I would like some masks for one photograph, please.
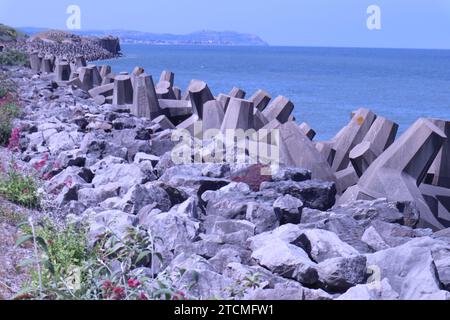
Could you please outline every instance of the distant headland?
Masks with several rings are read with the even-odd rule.
[[[119,38],[121,44],[141,44],[164,45],[211,45],[234,46],[267,46],[269,44],[256,35],[240,33],[232,31],[218,31],[204,30],[182,35],[172,34],[167,33],[161,34],[147,32],[124,30],[119,30],[90,30],[70,31],[80,36],[95,36],[100,37],[107,36],[111,36]],[[17,29],[26,34],[32,35],[50,30],[45,28],[23,27]]]

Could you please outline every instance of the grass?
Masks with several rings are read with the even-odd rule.
[[[7,49],[2,52],[0,52],[0,65],[9,66],[24,66],[28,65],[28,58],[27,54],[15,49]]]
[[[14,203],[31,209],[39,207],[40,201],[38,194],[38,187],[36,182],[33,176],[27,175],[23,175],[13,162],[9,167],[3,175],[4,176],[0,176],[0,196]]]

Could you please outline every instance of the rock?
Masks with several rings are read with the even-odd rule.
[[[207,165],[202,171],[202,175],[207,177],[214,178],[224,178],[230,171],[230,165],[228,164],[220,164],[210,163],[212,164],[207,164]]]
[[[82,134],[78,132],[67,132],[63,131],[63,132],[56,133],[50,136],[47,141],[47,145],[49,150],[51,154],[58,154],[59,152],[68,150],[74,148],[74,146],[79,145],[82,139]]]
[[[259,234],[249,239],[248,240],[249,248],[254,251],[271,243],[280,240],[286,243],[290,243],[294,241],[302,234],[303,230],[300,226],[291,224],[287,224],[279,227],[271,231]]]
[[[372,226],[381,237],[386,244],[390,247],[395,247],[404,244],[412,239],[417,238],[424,237],[433,235],[431,229],[413,229],[406,227],[400,225],[387,223],[382,221],[375,220],[371,224]]]
[[[302,201],[306,207],[325,211],[329,209],[334,205],[336,192],[335,184],[331,182],[323,182],[315,180],[311,180],[307,181],[299,182],[290,181],[268,182],[262,183],[261,190],[266,190],[270,189],[284,195],[288,194]]]
[[[121,186],[115,183],[108,183],[110,184],[103,185],[96,188],[83,188],[78,191],[78,200],[88,206],[95,206],[104,201],[110,198],[118,197],[121,193]]]
[[[303,231],[296,240],[291,243],[304,249],[315,262],[319,263],[332,258],[342,257],[347,258],[345,257],[359,256],[359,252],[357,250],[341,240],[339,238],[336,234],[326,230],[314,229]]]
[[[260,265],[283,277],[296,280],[305,285],[311,285],[317,282],[318,276],[315,263],[310,260],[306,252],[296,246],[287,243],[281,240],[276,240],[259,248],[252,253],[252,258],[256,260]]]
[[[381,236],[376,230],[375,228],[371,226],[365,231],[361,239],[364,242],[374,251],[379,251],[384,250],[390,248],[390,246],[385,242]]]
[[[189,256],[182,254],[174,259],[165,272],[173,275],[174,286],[180,288],[189,287],[188,297],[201,300],[216,299],[223,297],[226,291],[226,289],[233,285],[231,280],[213,271],[213,269],[206,260],[198,256]],[[178,269],[184,269],[183,277],[175,276],[179,273]]]
[[[143,226],[149,230],[152,233],[153,237],[159,237],[162,241],[161,246],[164,251],[168,251],[175,250],[177,246],[183,245],[186,243],[192,242],[196,239],[199,229],[199,223],[192,220],[186,216],[173,213],[162,213],[155,216]]]
[[[338,292],[344,292],[350,288],[365,281],[366,277],[366,258],[363,256],[352,256],[350,257],[339,257],[326,260],[318,264],[317,268],[319,276],[319,280],[327,291]]]
[[[247,203],[247,206],[245,218],[251,222],[255,225],[257,234],[263,232],[272,230],[276,228],[280,225],[279,219],[272,204],[261,201],[251,201]]]
[[[163,211],[168,211],[172,206],[171,202],[168,195],[165,190],[151,183],[144,185],[136,185],[130,188],[128,192],[124,195],[120,202],[114,208],[119,209],[125,212],[136,215],[141,209],[147,205],[155,203],[157,208]]]
[[[294,224],[298,224],[301,222],[301,218],[302,210],[304,205],[302,201],[289,195],[287,195],[279,198],[275,201],[273,206],[277,217],[281,225],[290,223]]]
[[[119,163],[114,164],[108,163],[110,164],[105,163],[105,165],[99,165],[97,169],[91,170],[95,173],[95,177],[91,183],[96,187],[108,184],[113,183],[120,186],[121,190],[121,194],[125,194],[132,186],[140,184],[145,181],[145,177],[142,172],[138,165],[134,164],[123,164]]]
[[[314,289],[304,288],[303,292],[304,294],[304,300],[309,301],[328,301],[333,300],[333,296],[321,289]]]
[[[272,289],[265,289],[259,288],[244,295],[243,300],[255,300],[259,301],[268,300],[275,301],[279,300],[284,301],[295,301],[304,300],[304,293],[303,288],[300,284],[293,282],[288,283],[278,284]]]
[[[349,289],[347,292],[337,298],[336,300],[348,300],[352,301],[369,300],[399,300],[399,294],[393,290],[388,280],[383,278],[379,285],[373,283],[365,284],[361,284]]]
[[[110,211],[105,211],[89,216],[88,222],[90,223],[89,239],[93,242],[100,240],[99,236],[100,237],[107,232],[111,231],[115,233],[121,240],[127,233],[129,228],[133,227],[137,225],[137,219],[135,216],[127,214],[121,211],[117,210],[108,210]]]
[[[440,292],[441,286],[440,282],[437,276],[437,270],[433,259],[432,252],[433,247],[440,246],[447,246],[445,243],[427,237],[413,240],[412,240],[403,245],[367,255],[367,265],[378,271],[381,276],[388,279],[393,289],[398,292],[400,300],[418,300],[427,299]]]
[[[208,260],[208,261],[217,273],[218,273],[222,274],[223,272],[227,267],[230,263],[242,263],[241,254],[239,251],[230,248],[226,248],[221,250],[212,258]]]
[[[309,180],[311,180],[311,172],[305,169],[297,168],[283,167],[278,170],[272,175],[272,179],[274,182],[290,180],[290,181],[301,182]]]
[[[222,235],[235,233],[239,231],[243,231],[247,232],[252,236],[254,235],[255,231],[255,225],[247,221],[243,220],[226,220],[224,221],[219,221],[215,223],[213,228],[212,231],[213,234]]]

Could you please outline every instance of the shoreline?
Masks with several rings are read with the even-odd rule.
[[[111,75],[111,70],[88,66],[80,60],[76,71],[65,61],[56,61],[54,73],[36,75],[29,69],[9,68],[11,78],[18,83],[20,99],[23,105],[23,117],[15,123],[20,130],[19,152],[15,154],[29,170],[36,171],[43,181],[48,210],[53,218],[66,222],[88,222],[91,242],[103,233],[107,225],[122,236],[126,228],[139,225],[165,241],[157,246],[164,260],[139,269],[156,277],[180,266],[199,276],[195,289],[189,293],[191,299],[219,297],[223,299],[276,299],[282,297],[302,300],[376,298],[406,299],[449,298],[447,272],[444,258],[411,261],[407,258],[412,250],[420,257],[444,252],[449,243],[448,229],[438,232],[417,227],[434,225],[433,216],[423,215],[421,204],[402,200],[363,199],[351,198],[359,192],[370,198],[372,179],[359,179],[374,164],[378,173],[389,169],[393,177],[415,176],[417,164],[404,172],[394,166],[402,159],[389,162],[395,154],[389,147],[404,148],[405,143],[418,154],[426,150],[417,160],[411,152],[411,161],[427,163],[447,154],[436,155],[445,142],[443,131],[447,132],[447,122],[442,130],[427,120],[421,121],[402,139],[392,140],[395,124],[364,109],[356,111],[352,120],[332,142],[314,142],[314,131],[305,124],[293,125],[291,114],[293,107],[287,98],[271,99],[262,91],[250,99],[257,107],[254,113],[241,114],[246,105],[245,94],[237,88],[228,94],[212,97],[206,84],[199,81],[192,82],[185,95],[174,84],[174,74],[164,71],[158,84],[137,68],[132,74]],[[170,136],[176,127],[192,134],[201,114],[205,126],[250,129],[260,120],[259,126],[279,130],[283,143],[281,147],[281,169],[270,176],[262,175],[261,166],[253,164],[229,163],[173,164],[172,152],[175,145]],[[261,287],[244,287],[242,295],[234,296],[225,289],[237,285],[244,275],[261,274]],[[445,167],[429,164],[427,182],[437,187],[445,176]],[[378,287],[367,280],[372,265],[378,266],[382,273]],[[398,260],[407,274],[400,283],[396,282]],[[427,280],[425,290],[422,281],[414,276],[419,269]],[[233,109],[243,120],[233,120],[226,112]],[[362,139],[372,130],[373,140],[368,144]],[[184,281],[174,281],[181,288]],[[420,171],[416,179],[424,179]],[[344,191],[357,188],[356,193]]]

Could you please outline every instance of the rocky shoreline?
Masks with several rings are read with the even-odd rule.
[[[69,61],[74,61],[77,56],[83,56],[87,61],[91,61],[111,59],[121,56],[120,40],[116,37],[109,36],[101,37],[84,37],[57,30],[52,30],[31,36],[31,38],[6,42],[2,45],[7,49],[14,49],[28,54],[35,53],[39,55],[42,59],[46,58],[51,60],[53,64],[56,59],[65,59]],[[46,73],[49,70],[41,70]]]
[[[32,69],[10,68],[6,71],[18,85],[24,115],[14,124],[20,131],[17,156],[23,166],[39,172],[45,182],[46,214],[62,222],[88,222],[90,241],[95,242],[108,227],[121,236],[129,227],[138,225],[163,240],[156,245],[163,258],[135,271],[154,277],[182,268],[187,276],[179,281],[186,285],[196,279],[189,296],[198,299],[277,299],[310,300],[450,299],[450,229],[441,204],[434,209],[429,202],[444,203],[441,197],[432,196],[435,188],[445,195],[447,149],[445,149],[449,123],[441,120],[420,120],[400,139],[394,140],[397,125],[364,109],[356,111],[349,124],[330,142],[313,142],[314,132],[307,124],[296,125],[292,116],[293,103],[283,97],[272,100],[269,94],[261,90],[245,101],[245,91],[235,88],[232,92],[214,97],[205,83],[194,80],[185,93],[174,85],[174,73],[164,71],[158,84],[139,67],[130,74],[113,75],[109,66],[88,66],[80,56],[72,65],[67,61],[59,59],[47,73],[41,73],[43,60],[31,56]],[[279,169],[268,174],[261,170],[269,166],[250,161],[222,163],[218,161],[174,164],[174,148],[185,152],[186,144],[180,147],[171,138],[177,128],[188,132],[193,146],[206,128],[212,129],[279,130],[281,140]],[[188,147],[191,157],[196,159],[199,149],[204,157],[213,139],[209,139],[196,151]],[[258,274],[258,285],[241,288],[242,280]],[[392,184],[396,192],[390,191],[384,183]],[[230,288],[242,291],[237,296]],[[202,129],[195,128],[201,121]]]

